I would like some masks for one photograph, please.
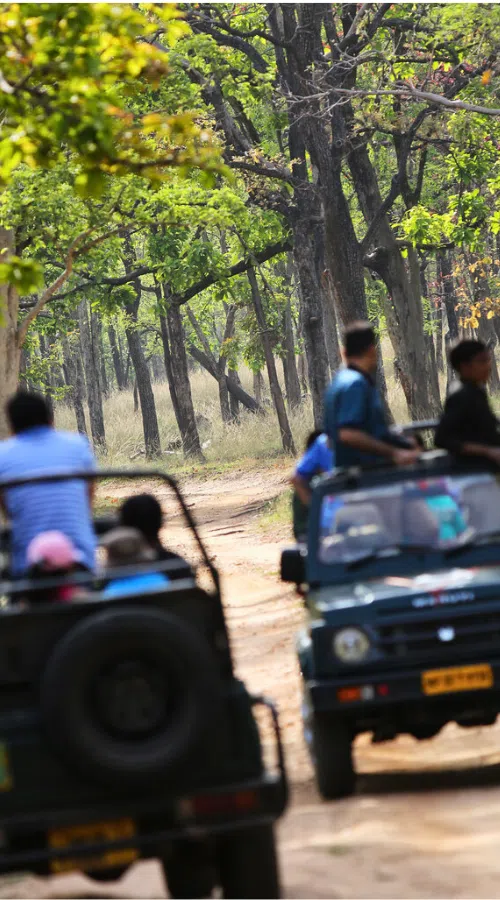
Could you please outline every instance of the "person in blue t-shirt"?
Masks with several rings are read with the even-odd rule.
[[[10,556],[10,571],[13,577],[22,576],[28,568],[27,549],[33,539],[43,532],[59,531],[72,541],[78,552],[82,567],[94,570],[96,544],[91,511],[94,487],[92,480],[69,480],[34,483],[15,488],[2,490],[0,500],[11,527]],[[13,436],[0,442],[0,481],[14,480],[36,475],[77,472],[93,473],[96,468],[96,461],[87,439],[83,435],[55,430],[52,411],[44,396],[34,392],[18,391],[8,402],[6,408],[7,419]]]
[[[293,531],[296,541],[303,541],[307,533],[309,507],[311,495],[311,482],[314,477],[323,474],[332,470],[334,466],[334,458],[327,435],[318,430],[311,432],[307,440],[305,451],[296,468],[291,480],[294,490],[292,499]]]
[[[148,545],[146,540],[138,529],[125,527],[117,527],[104,536],[100,544],[106,549],[108,568],[126,567],[151,562],[158,561],[154,549]],[[155,572],[153,567],[152,571],[130,573],[111,579],[105,587],[102,593],[105,598],[133,595],[164,588],[170,583],[170,579],[163,573]]]
[[[398,465],[406,465],[416,461],[420,453],[415,440],[402,438],[390,432],[385,417],[382,400],[374,382],[377,365],[377,344],[373,327],[368,322],[356,322],[347,327],[344,336],[343,353],[346,365],[337,372],[326,393],[325,402],[325,431],[330,440],[337,467],[356,466],[368,466],[385,459]]]

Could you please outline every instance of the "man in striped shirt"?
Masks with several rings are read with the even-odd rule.
[[[77,549],[83,566],[92,570],[95,564],[96,541],[92,521],[93,485],[91,481],[80,481],[72,479],[54,483],[35,483],[1,491],[1,500],[12,530],[11,545],[11,574],[15,577],[22,576],[28,568],[27,549],[34,537],[43,532],[57,530],[70,538]],[[95,472],[96,462],[87,439],[83,435],[55,430],[51,410],[43,395],[20,391],[8,401],[6,410],[12,437],[0,443],[0,481],[19,479],[33,475],[52,474],[59,472]]]

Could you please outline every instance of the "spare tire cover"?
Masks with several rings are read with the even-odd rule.
[[[189,751],[194,749],[211,719],[218,714],[221,702],[221,685],[213,654],[202,636],[178,618],[164,611],[134,606],[110,609],[85,618],[66,634],[56,646],[47,664],[41,683],[41,706],[43,722],[50,742],[70,765],[106,784],[142,785],[155,776],[170,776]]]

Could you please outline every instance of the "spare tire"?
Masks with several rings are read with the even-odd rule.
[[[69,765],[108,785],[142,786],[155,778],[170,776],[200,740],[210,720],[217,716],[221,705],[221,686],[214,657],[203,637],[174,616],[164,611],[135,607],[107,609],[80,621],[56,646],[47,664],[41,683],[41,707],[43,721],[49,740]]]

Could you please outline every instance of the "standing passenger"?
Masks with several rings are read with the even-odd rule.
[[[325,410],[325,431],[330,440],[337,467],[360,466],[369,466],[384,459],[399,465],[407,465],[416,461],[420,454],[415,442],[391,434],[385,419],[382,401],[374,380],[377,364],[377,348],[374,328],[367,322],[356,322],[347,327],[344,336],[343,351],[345,366],[338,371],[326,393]]]

